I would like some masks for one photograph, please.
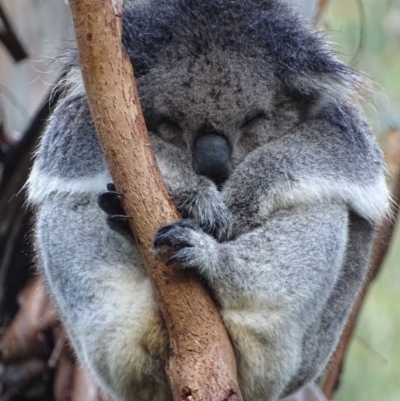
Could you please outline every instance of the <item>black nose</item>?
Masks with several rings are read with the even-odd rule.
[[[213,133],[199,136],[196,140],[193,147],[193,154],[192,165],[196,174],[205,176],[212,180],[216,185],[220,185],[224,183],[232,171],[231,150],[228,140],[222,135]]]

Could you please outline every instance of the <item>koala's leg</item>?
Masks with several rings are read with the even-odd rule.
[[[97,193],[87,195],[67,194],[49,195],[40,207],[37,218],[36,231],[38,255],[46,277],[50,291],[58,306],[62,317],[79,357],[101,385],[107,389],[117,400],[171,400],[172,397],[164,376],[164,360],[167,344],[167,336],[152,294],[151,286],[138,251],[131,240],[118,234],[110,229],[106,222],[106,215],[97,205]]]
[[[329,299],[339,278],[344,263],[348,238],[348,211],[346,205],[332,204],[326,205],[314,204],[274,212],[263,226],[240,236],[236,240],[221,244],[194,226],[180,223],[168,226],[166,232],[162,228],[156,238],[156,246],[177,246],[171,261],[182,268],[192,267],[205,277],[222,308],[222,315],[237,353],[241,388],[246,399],[269,401],[279,397],[290,382],[296,380],[299,370],[308,357],[303,351],[305,333],[311,327],[319,327],[322,311],[328,307],[327,302],[344,302],[351,305],[355,293],[346,292],[334,299]],[[332,350],[330,340],[332,334],[321,331],[317,340],[326,359]],[[359,281],[355,279],[348,286],[359,286]],[[338,329],[333,327],[335,339],[339,334]],[[330,346],[323,347],[327,337]],[[320,372],[314,370],[313,377]]]
[[[351,299],[355,298],[358,293],[365,278],[375,231],[374,227],[367,221],[350,212],[348,244],[345,262],[328,300],[318,320],[308,327],[303,340],[303,358],[299,372],[287,388],[288,393],[300,387],[302,383],[310,381],[315,377],[316,373],[325,368],[330,354],[338,341],[338,334],[342,331],[352,307]],[[324,341],[320,342],[322,337]]]

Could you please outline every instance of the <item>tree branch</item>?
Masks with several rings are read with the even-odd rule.
[[[0,6],[0,42],[3,42],[4,45],[16,62],[18,62],[28,57],[26,51],[16,35],[8,18],[1,5]]]
[[[114,13],[111,0],[70,0],[83,78],[94,123],[114,181],[119,192],[124,194],[123,205],[131,220],[131,227],[140,249],[154,287],[158,303],[168,330],[171,348],[166,368],[175,400],[221,400],[242,400],[237,383],[234,354],[220,316],[210,296],[192,272],[174,269],[152,254],[152,243],[155,232],[163,225],[181,218],[168,195],[150,146],[150,142],[142,115],[130,61],[121,44],[121,25]]]

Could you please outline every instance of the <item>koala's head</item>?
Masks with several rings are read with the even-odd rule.
[[[278,0],[177,0],[173,1],[150,0],[133,4],[127,8],[123,40],[134,66],[144,113],[149,130],[186,151],[192,158],[192,165],[195,172],[209,177],[219,184],[227,178],[232,170],[249,152],[287,131],[306,114],[315,116],[326,104],[333,104],[343,97],[341,92],[357,82],[353,73],[333,57],[320,37],[309,29],[306,24],[290,7]]]
[[[152,132],[191,155],[193,168],[196,173],[210,178],[219,185],[227,178],[234,167],[252,150],[266,142],[276,134],[275,124],[277,83],[272,66],[268,69],[260,68],[258,64],[232,51],[222,51],[217,48],[202,54],[178,60],[166,60],[155,67],[145,75],[138,78],[139,91],[148,129]]]

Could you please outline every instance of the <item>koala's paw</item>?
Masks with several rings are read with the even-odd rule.
[[[207,277],[217,262],[218,249],[217,251],[218,243],[212,237],[201,230],[197,222],[191,219],[184,219],[164,226],[159,229],[155,236],[154,243],[154,248],[156,252],[160,251],[162,247],[169,247],[172,251],[172,255],[167,259],[167,264],[183,268],[194,268]]]
[[[183,202],[178,202],[178,208],[186,215],[190,218],[195,220],[203,231],[217,239],[220,242],[226,241],[230,239],[232,232],[233,219],[231,213],[223,201],[219,192],[216,190],[207,190],[201,191],[196,195]]]
[[[98,200],[98,204],[101,209],[107,214],[107,223],[110,228],[115,231],[122,235],[127,236],[132,236],[131,231],[129,225],[129,217],[126,215],[121,203],[121,199],[122,195],[116,191],[114,184],[111,183],[107,185],[107,191],[99,195]]]

